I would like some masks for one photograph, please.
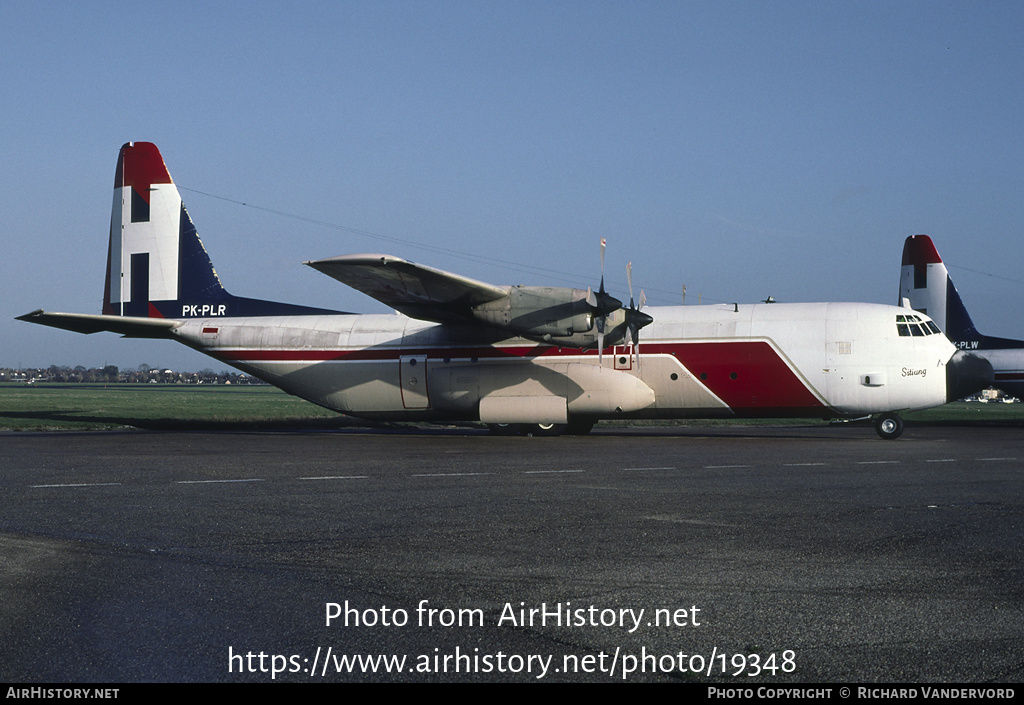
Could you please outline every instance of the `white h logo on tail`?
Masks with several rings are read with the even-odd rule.
[[[133,301],[133,293],[150,301],[178,300],[178,268],[181,210],[181,199],[157,150],[146,143],[128,144],[123,148],[115,185],[111,220],[110,303],[117,306]]]

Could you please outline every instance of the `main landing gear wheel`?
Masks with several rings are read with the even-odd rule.
[[[582,419],[571,418],[567,424],[557,423],[522,424],[509,424],[489,423],[487,426],[492,435],[505,436],[514,436],[523,435],[543,437],[549,437],[565,435],[584,435],[589,434],[597,420],[586,418]]]
[[[492,435],[505,436],[518,436],[522,435],[533,436],[559,436],[566,432],[566,425],[554,423],[527,424],[491,423],[487,425]]]
[[[539,424],[530,424],[525,427],[527,435],[546,436],[551,437],[563,435],[566,431],[566,424],[548,423],[543,423]]]
[[[902,433],[904,428],[904,424],[901,418],[895,413],[885,413],[876,418],[876,431],[881,438],[887,440],[893,440],[899,437]]]

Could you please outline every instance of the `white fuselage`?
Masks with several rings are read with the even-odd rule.
[[[481,420],[489,422],[560,422],[567,417],[644,418],[751,416],[851,417],[886,411],[925,408],[946,403],[945,367],[956,349],[943,335],[898,336],[896,319],[909,310],[879,304],[821,303],[658,307],[646,309],[655,321],[643,331],[638,357],[626,346],[587,351],[524,339],[477,327],[435,324],[397,315],[330,315],[189,319],[174,331],[173,338],[321,406],[359,417],[395,420]]]

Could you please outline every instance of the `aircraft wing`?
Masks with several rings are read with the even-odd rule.
[[[114,332],[130,338],[167,338],[173,329],[181,325],[180,321],[161,318],[127,317],[121,316],[46,312],[40,309],[16,318],[25,321],[86,334],[104,331]]]
[[[304,263],[412,318],[437,322],[472,321],[471,307],[508,296],[510,289],[489,284],[387,255],[362,254],[341,256]]]

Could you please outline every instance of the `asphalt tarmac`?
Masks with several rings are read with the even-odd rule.
[[[833,426],[685,428],[598,432],[585,438],[500,438],[469,430],[409,432],[150,432],[0,434],[0,682],[238,682],[439,681],[708,682],[741,685],[803,682],[1020,683],[1024,648],[1024,440],[1019,429],[910,427],[898,441],[880,441],[870,427]]]

